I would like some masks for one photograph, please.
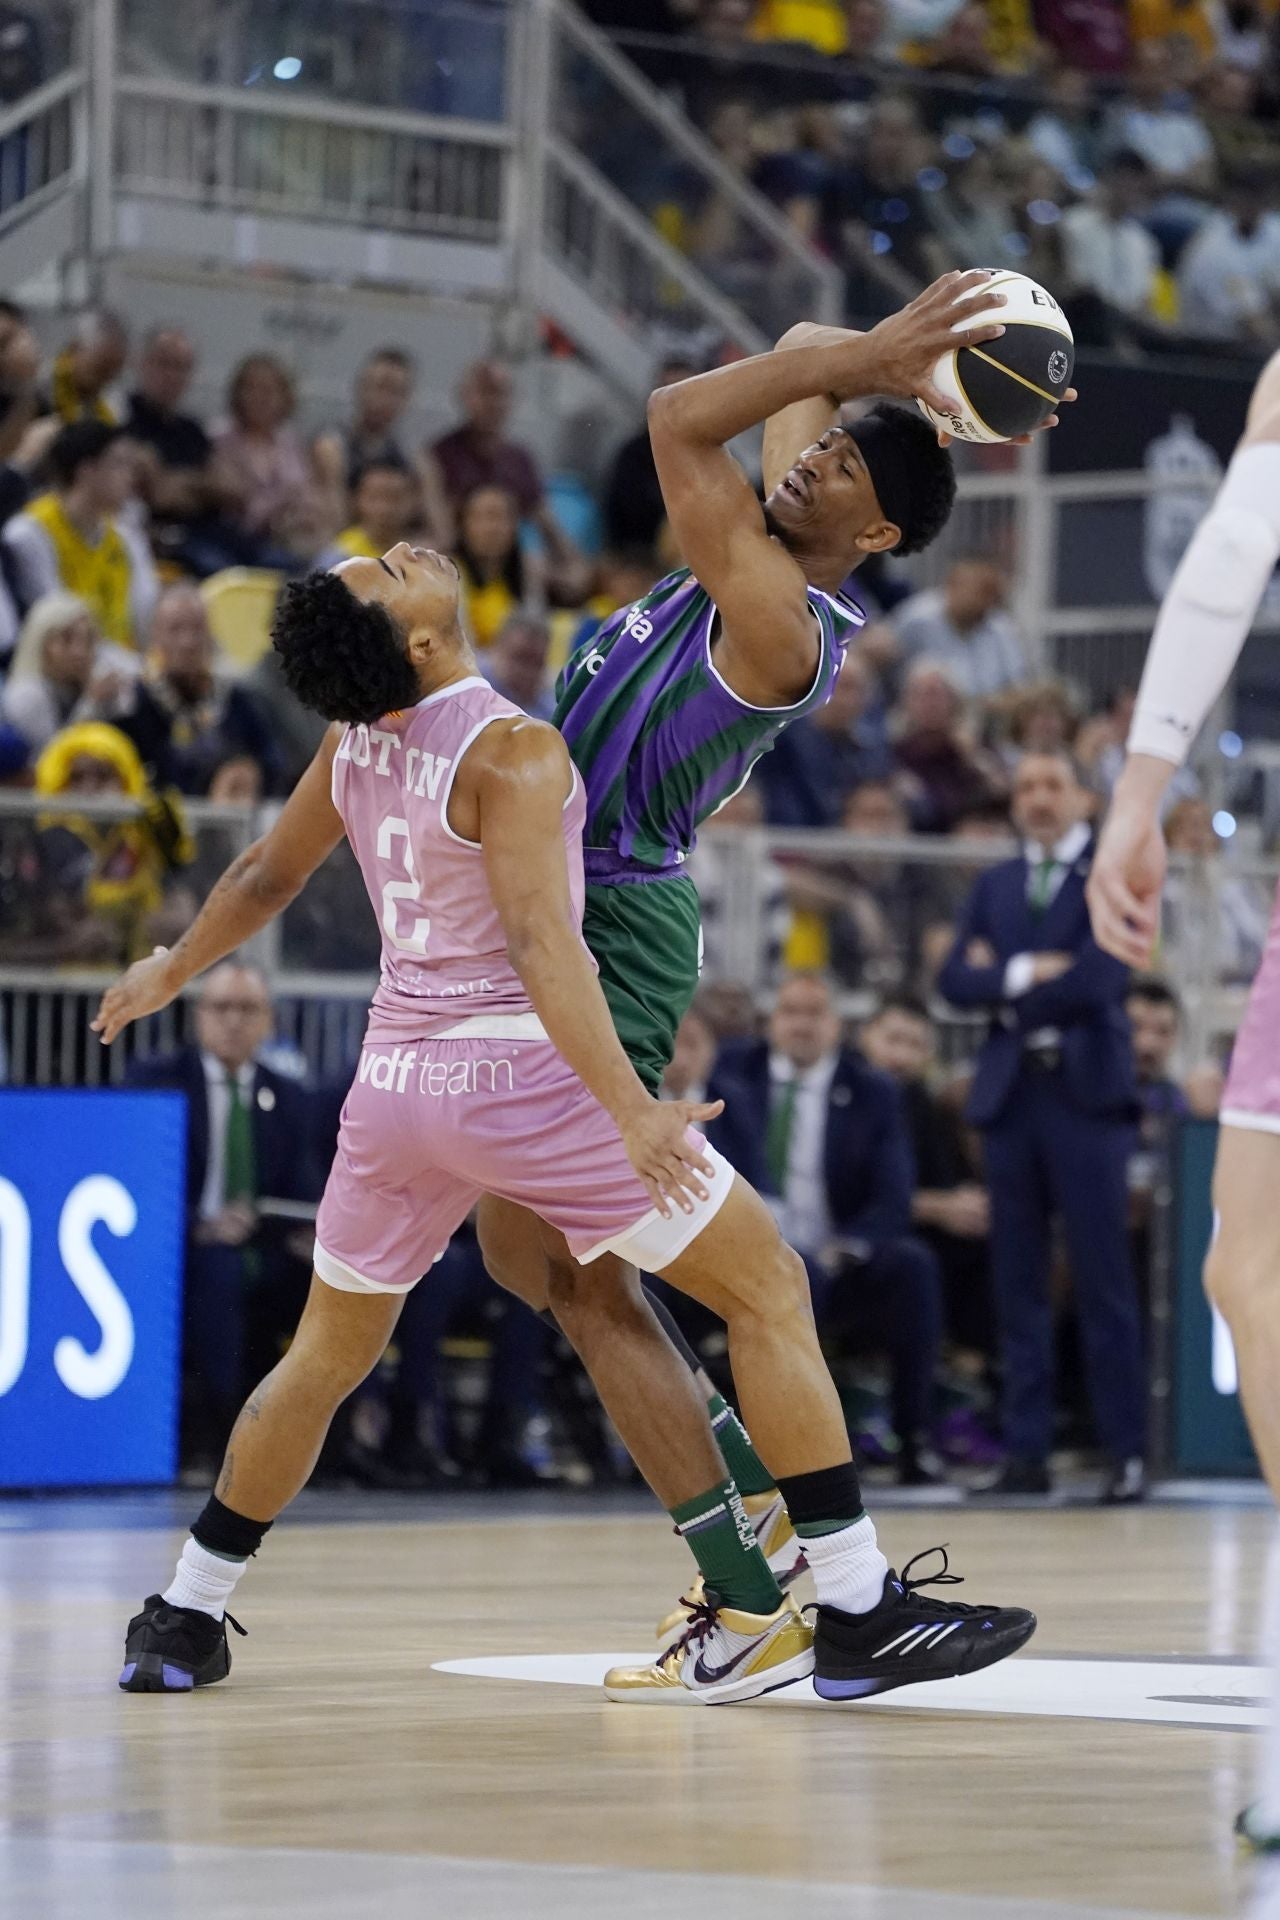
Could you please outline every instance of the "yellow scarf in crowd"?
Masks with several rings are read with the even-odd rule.
[[[380,558],[384,549],[374,545],[358,524],[353,524],[337,535],[335,545],[345,553],[354,557],[375,559]]]
[[[57,494],[45,493],[32,502],[26,512],[44,529],[54,548],[62,587],[86,601],[106,638],[126,647],[135,647],[130,605],[132,566],[129,551],[118,529],[110,522],[105,522],[96,545],[91,545],[71,523]]]
[[[65,423],[72,423],[86,419],[94,419],[109,425],[118,424],[115,412],[101,396],[86,402],[75,384],[72,372],[73,353],[68,348],[54,360],[51,376],[51,395],[54,411]]]
[[[170,869],[191,862],[196,852],[175,794],[158,795],[150,786],[136,748],[127,735],[109,724],[93,722],[62,729],[42,752],[35,766],[35,787],[38,794],[54,795],[65,791],[75,761],[84,756],[109,763],[116,771],[127,797],[147,807],[144,816],[123,822],[110,822],[68,812],[42,814],[37,823],[42,832],[60,828],[80,841],[92,856],[93,866],[85,887],[85,906],[118,928],[125,957],[132,962],[149,950],[148,920],[163,901],[163,882]]]

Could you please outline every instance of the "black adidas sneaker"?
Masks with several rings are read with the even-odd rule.
[[[215,1683],[227,1677],[232,1662],[226,1629],[228,1622],[242,1637],[247,1632],[228,1614],[220,1622],[202,1611],[169,1605],[160,1595],[151,1595],[144,1603],[143,1611],[130,1621],[126,1637],[125,1660],[118,1683],[121,1690],[137,1692],[185,1691]]]
[[[855,1614],[820,1605],[816,1612],[814,1688],[823,1699],[857,1700],[905,1685],[974,1673],[1015,1653],[1030,1639],[1037,1625],[1036,1616],[1025,1609],[961,1604],[921,1598],[918,1590],[929,1585],[961,1583],[961,1577],[950,1574],[946,1548],[939,1547],[913,1557],[900,1576],[889,1570],[880,1603],[867,1614]],[[940,1574],[911,1581],[910,1569],[931,1553],[942,1555]]]

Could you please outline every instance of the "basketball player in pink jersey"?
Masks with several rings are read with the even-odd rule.
[[[1088,889],[1095,936],[1102,947],[1133,966],[1148,965],[1158,936],[1167,853],[1160,823],[1166,789],[1229,679],[1280,555],[1280,354],[1262,372],[1251,399],[1246,427],[1212,506],[1179,565],[1158,617],[1135,708],[1126,761],[1095,858]],[[1208,1292],[1230,1327],[1236,1350],[1243,1403],[1254,1443],[1273,1495],[1280,1501],[1280,1216],[1274,1197],[1280,1185],[1280,898],[1237,1040],[1223,1098],[1214,1191],[1217,1227],[1204,1272]],[[1280,1546],[1275,1543],[1267,1580],[1265,1638],[1277,1674],[1271,1725],[1262,1746],[1257,1798],[1241,1819],[1240,1832],[1258,1851],[1269,1855],[1261,1876],[1259,1915],[1280,1916]]]
[[[381,1356],[408,1290],[426,1273],[482,1191],[532,1207],[585,1265],[608,1249],[667,1279],[725,1319],[740,1394],[782,1490],[810,1509],[821,1498],[833,1520],[811,1555],[821,1604],[838,1614],[851,1584],[874,1578],[882,1598],[857,1620],[866,1671],[825,1676],[832,1698],[983,1668],[1021,1647],[1036,1625],[1027,1611],[929,1602],[887,1568],[861,1501],[839,1401],[817,1344],[804,1270],[758,1197],[687,1125],[719,1108],[662,1105],[646,1092],[622,1050],[581,935],[583,794],[560,735],[520,714],[482,682],[458,620],[459,578],[451,561],[401,545],[379,560],[355,559],[286,588],[275,636],[289,684],[335,725],[269,834],[231,865],[174,951],[137,963],[106,995],[95,1026],[107,1042],[267,923],[347,832],[383,933],[383,971],[317,1223],[314,1284],[294,1343],[236,1421],[216,1491],[195,1523],[171,1583],[130,1622],[120,1686],[131,1691],[189,1690],[228,1673],[225,1604],[273,1520],[309,1477],[335,1409]],[[722,1606],[709,1591],[660,1668],[610,1674],[612,1697],[736,1700],[767,1692],[814,1671],[813,1635],[789,1597],[767,1615]],[[701,1522],[752,1537],[739,1499],[733,1493]]]

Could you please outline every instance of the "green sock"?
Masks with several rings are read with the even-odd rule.
[[[757,1454],[746,1430],[734,1409],[717,1393],[708,1401],[708,1412],[716,1441],[730,1474],[741,1494],[750,1496],[775,1491],[776,1481]]]
[[[669,1510],[676,1528],[692,1552],[708,1586],[726,1605],[755,1614],[772,1614],[782,1603],[782,1593],[761,1551],[733,1480],[729,1479],[695,1499]]]

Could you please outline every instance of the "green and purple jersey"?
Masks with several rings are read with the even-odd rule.
[[[597,885],[678,873],[695,843],[697,826],[743,786],[755,763],[790,723],[824,705],[831,694],[847,644],[866,619],[857,605],[811,586],[807,593],[821,645],[812,686],[800,702],[781,708],[755,708],[732,691],[716,668],[712,653],[717,611],[709,595],[687,569],[665,577],[643,598],[613,615],[571,655],[559,678],[555,719],[587,788],[586,880]]]

